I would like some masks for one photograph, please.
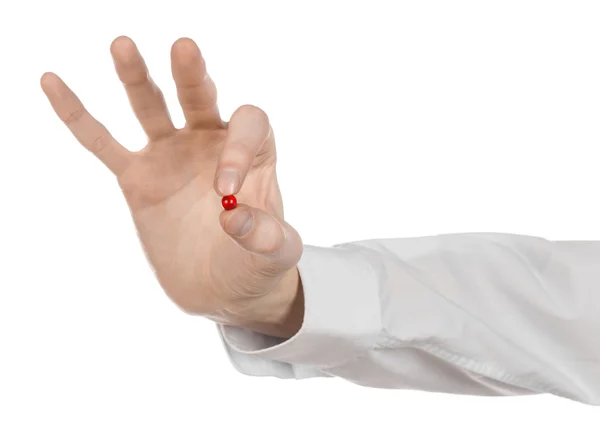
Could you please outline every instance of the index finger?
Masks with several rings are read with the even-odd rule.
[[[237,109],[232,116],[228,125],[227,136],[217,168],[215,182],[215,190],[223,196],[237,193],[252,166],[260,164],[267,160],[276,161],[274,135],[266,113],[259,108],[251,105],[244,105]]]

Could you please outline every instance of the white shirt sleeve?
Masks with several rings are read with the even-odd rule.
[[[229,326],[218,326],[229,357],[236,368],[244,374],[293,378],[337,376],[361,385],[384,388],[400,388],[439,392],[496,396],[548,393],[590,404],[600,405],[600,241],[553,241],[531,236],[495,233],[464,233],[407,238],[373,240],[347,243],[325,248],[306,245],[298,266],[305,298],[305,315],[301,330],[290,339],[284,340]]]

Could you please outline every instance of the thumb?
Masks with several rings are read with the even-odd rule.
[[[297,264],[301,256],[303,247],[302,241],[297,231],[285,221],[277,219],[272,215],[260,209],[254,208],[244,204],[239,204],[235,209],[222,211],[219,218],[220,224],[225,233],[229,236],[241,247],[252,254],[256,255],[255,262],[262,271],[267,271],[271,274],[278,274],[288,270]]]

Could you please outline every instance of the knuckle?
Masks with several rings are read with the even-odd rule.
[[[109,142],[109,138],[105,135],[99,135],[92,140],[87,147],[92,153],[97,154],[104,150],[108,145],[110,141]]]
[[[265,254],[272,255],[278,252],[280,249],[282,245],[282,238],[280,237],[275,236],[271,235],[265,242],[264,246],[261,251],[263,251],[260,253]]]
[[[140,70],[135,69],[134,64],[129,64],[130,68],[134,68],[129,71],[126,75],[124,70],[122,73],[125,74],[120,77],[123,85],[126,89],[135,88],[141,88],[145,85],[152,83],[147,70],[138,71]]]
[[[83,116],[85,112],[85,108],[81,107],[70,113],[65,117],[61,120],[67,125],[69,125],[77,121]]]
[[[279,232],[274,230],[270,231],[263,232],[259,235],[260,239],[260,242],[256,248],[256,252],[260,254],[272,256],[278,253],[283,245],[284,239],[283,235]]]

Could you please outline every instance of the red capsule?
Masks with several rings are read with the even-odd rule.
[[[228,195],[223,197],[221,202],[223,207],[225,210],[229,210],[234,209],[237,205],[237,200],[235,196],[233,195]]]

